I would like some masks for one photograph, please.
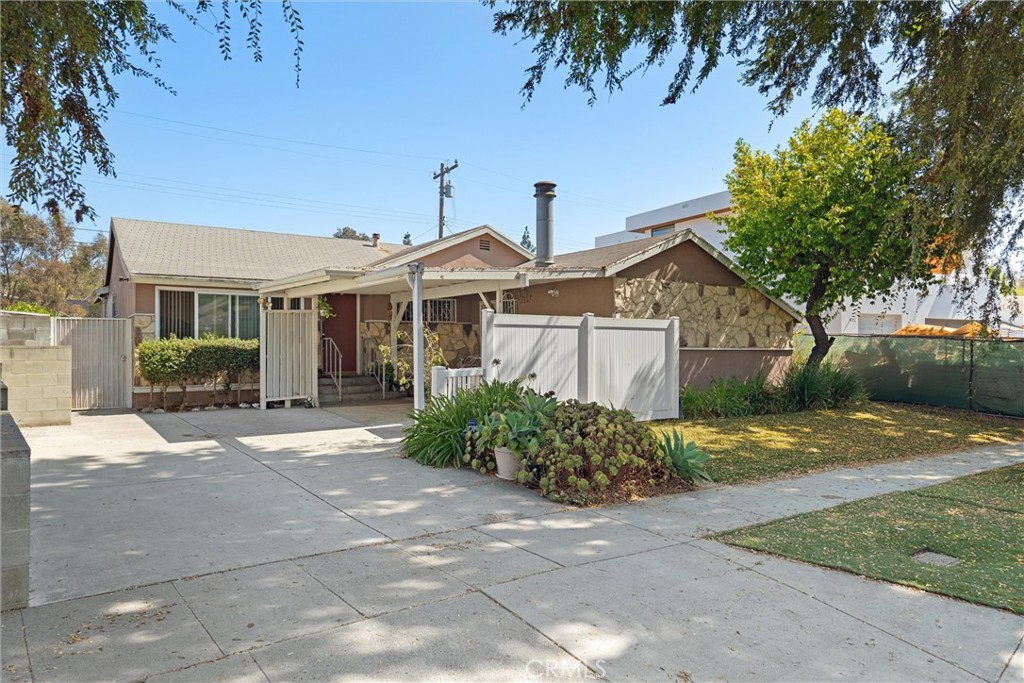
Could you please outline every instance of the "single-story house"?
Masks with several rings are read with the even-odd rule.
[[[554,183],[538,183],[537,256],[490,226],[485,225],[412,247],[380,243],[378,236],[368,242],[112,218],[107,278],[103,289],[108,316],[133,318],[136,340],[170,336],[257,336],[260,300],[275,308],[309,308],[321,296],[336,314],[321,321],[321,334],[334,340],[341,353],[343,372],[357,374],[368,372],[382,345],[402,354],[394,331],[412,331],[409,265],[422,263],[423,321],[436,332],[447,362],[453,367],[479,365],[479,323],[484,307],[508,314],[579,315],[589,312],[598,316],[632,318],[680,318],[681,384],[702,385],[715,378],[777,372],[791,362],[793,329],[799,317],[795,309],[750,285],[727,257],[691,230],[554,256],[549,206],[554,197]]]

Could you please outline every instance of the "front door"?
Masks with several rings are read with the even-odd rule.
[[[342,355],[342,371],[353,373],[357,372],[357,295],[351,294],[330,294],[324,297],[333,310],[334,316],[323,321],[323,335],[333,338]]]

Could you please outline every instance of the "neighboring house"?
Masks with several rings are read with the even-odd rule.
[[[552,228],[550,220],[538,221],[538,257],[488,225],[411,247],[359,241],[141,221],[115,218],[111,222],[110,254],[104,293],[109,316],[134,319],[135,340],[171,336],[258,336],[260,303],[271,308],[311,308],[321,296],[336,314],[321,321],[321,334],[334,340],[341,353],[344,373],[368,373],[383,347],[398,355],[406,353],[396,332],[412,332],[411,292],[407,278],[410,264],[423,264],[424,321],[437,335],[446,359],[451,366],[480,365],[479,324],[484,307],[503,313],[651,318],[681,318],[681,382],[702,385],[716,377],[772,373],[790,363],[792,334],[798,312],[747,284],[726,256],[691,230],[596,249],[551,256]]]
[[[954,300],[953,292],[939,282],[929,287],[923,297],[914,292],[897,293],[892,301],[873,300],[863,301],[857,306],[848,301],[844,310],[837,311],[827,326],[828,334],[889,334],[909,324],[930,324],[957,327],[976,320],[977,313],[986,296],[984,291],[977,292],[971,301],[965,304]],[[596,237],[595,245],[599,247],[690,230],[718,249],[732,256],[724,246],[725,237],[722,226],[710,218],[708,214],[719,216],[732,212],[730,193],[724,191],[626,217],[626,230]],[[1003,299],[1000,316],[1000,331],[1007,336],[1024,336],[1024,321],[1014,313],[1011,299],[1016,297],[1018,309],[1024,310],[1024,295]],[[788,302],[802,310],[801,302]]]

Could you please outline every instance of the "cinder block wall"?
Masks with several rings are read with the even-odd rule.
[[[71,424],[71,347],[31,346],[0,346],[0,375],[8,388],[8,410],[21,427],[33,426]]]
[[[27,607],[29,592],[30,499],[30,450],[10,413],[0,412],[0,494],[0,544],[3,550],[0,556],[0,609],[5,610]]]
[[[51,318],[43,314],[3,311],[0,315],[0,345],[50,346],[52,342]]]

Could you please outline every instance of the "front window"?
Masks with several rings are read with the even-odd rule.
[[[445,322],[456,322],[456,300],[453,298],[437,299],[427,300],[423,302],[423,321],[428,323]],[[411,304],[406,307],[402,320],[410,323],[413,319],[413,309]]]
[[[160,337],[197,338],[209,336],[251,339],[259,337],[259,306],[257,296],[174,290],[160,290],[158,299],[159,309],[158,321]]]

